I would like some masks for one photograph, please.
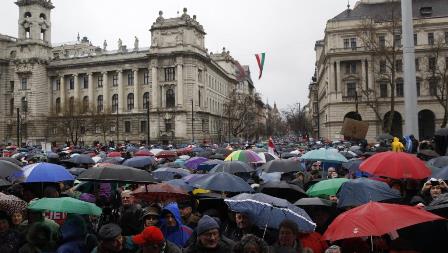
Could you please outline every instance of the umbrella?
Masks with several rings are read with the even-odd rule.
[[[304,210],[298,207],[293,205],[284,199],[274,197],[261,193],[249,194],[243,193],[228,199],[223,199],[232,211],[239,212],[247,214],[252,222],[259,227],[267,227],[277,229],[279,225],[283,220],[288,219],[297,223],[301,232],[313,232],[316,226],[316,225]]]
[[[181,179],[190,184],[192,184],[202,178],[210,174],[189,174],[191,175],[187,175]]]
[[[137,147],[133,146],[129,145],[131,146],[127,146],[126,148],[126,152],[133,153],[139,150]]]
[[[348,160],[342,155],[336,152],[330,150],[324,149],[320,149],[316,150],[312,150],[304,154],[301,158],[302,160],[311,161],[319,161],[337,163],[347,162]]]
[[[333,206],[333,202],[329,200],[316,197],[311,197],[313,198],[302,198],[298,200],[294,203],[294,205],[299,206],[316,206],[331,207]]]
[[[154,156],[154,154],[150,152],[150,151],[146,149],[141,149],[143,150],[139,150],[133,154],[136,156]]]
[[[133,195],[137,198],[150,202],[180,201],[187,200],[190,198],[188,193],[180,187],[165,183],[156,184],[141,186],[133,191]]]
[[[262,159],[254,152],[250,150],[238,150],[233,152],[228,156],[226,157],[225,161],[233,161],[235,160],[244,162],[249,163],[257,163],[262,162]]]
[[[136,168],[143,168],[156,164],[156,160],[153,157],[149,156],[138,156],[140,157],[135,157],[125,160],[122,164],[122,165]]]
[[[202,163],[198,165],[197,169],[200,170],[204,170],[208,171],[212,169],[216,166],[220,164],[224,163],[224,161],[215,159],[211,160],[209,160]]]
[[[273,160],[268,162],[260,167],[263,171],[268,173],[277,172],[287,173],[292,172],[296,172],[301,171],[300,161],[296,160]]]
[[[261,153],[269,151],[268,150],[264,148],[254,148],[251,150],[257,153]]]
[[[119,157],[105,157],[98,161],[98,163],[102,163],[117,164],[121,164],[124,159],[125,158]]]
[[[239,161],[225,161],[220,164],[216,165],[213,169],[210,170],[210,173],[225,172],[232,174],[239,173],[249,173],[254,171],[254,170],[251,166],[246,163]]]
[[[291,184],[284,181],[276,182],[277,181],[272,181],[260,185],[259,190],[259,192],[267,194],[276,197],[285,199],[292,203],[292,202],[296,201],[301,198],[306,197],[307,197],[307,195],[304,190],[300,187],[294,184]]]
[[[174,151],[168,150],[164,150],[155,155],[158,158],[173,158],[177,157],[177,153]]]
[[[70,213],[75,214],[79,214],[100,216],[102,213],[102,209],[94,204],[69,197],[63,197],[59,198],[44,198],[33,201],[32,200],[27,208],[31,210],[42,211],[48,211]]]
[[[19,166],[21,166],[24,164],[18,160],[11,157],[0,157],[0,161],[7,161],[15,164]]]
[[[216,155],[217,154],[221,154],[225,156],[229,155],[232,151],[228,149],[224,148],[219,148],[215,150]],[[266,151],[265,149],[264,151]]]
[[[446,167],[440,168],[437,172],[433,172],[431,176],[432,177],[438,179],[448,180],[448,166],[444,166]]]
[[[155,155],[156,155],[161,152],[165,150],[162,149],[151,149],[150,152]]]
[[[12,184],[8,181],[4,179],[0,178],[0,187],[2,187],[11,186]]]
[[[27,207],[27,203],[23,200],[13,195],[7,195],[3,193],[0,192],[0,210],[4,211],[11,215],[16,212],[20,212],[23,213],[23,212]]]
[[[216,172],[218,173],[208,174],[202,177],[196,181],[194,181],[194,185],[199,188],[215,191],[222,192],[253,192],[253,190],[248,183],[239,177],[225,172]]]
[[[203,157],[192,157],[184,163],[184,166],[187,168],[194,170],[196,170],[201,163],[208,161],[208,159]]]
[[[157,169],[152,172],[153,175],[157,180],[166,181],[174,179],[176,175],[181,176],[179,177],[184,177],[191,174],[188,170],[180,168],[163,167]]]
[[[193,152],[197,153],[202,152],[206,150],[200,147],[194,147],[192,150],[192,152]]]
[[[431,175],[431,172],[422,160],[419,159],[414,155],[403,152],[396,152],[388,151],[386,152],[382,152],[374,155],[365,160],[360,166],[360,170],[377,176],[383,176],[392,178],[397,179],[422,179],[426,178]]]
[[[432,159],[428,161],[428,164],[433,166],[441,168],[447,166],[448,166],[448,156],[441,156]]]
[[[73,181],[74,177],[62,166],[54,164],[48,163],[36,163],[34,164],[28,165],[22,168],[23,181],[24,183],[43,182],[54,182],[69,181]]]
[[[279,159],[278,157],[270,153],[266,152],[262,152],[258,153],[258,157],[259,155],[260,157],[263,161],[265,163],[270,161]]]
[[[338,152],[342,155],[347,159],[352,159],[357,157],[358,155],[355,153],[351,151],[340,151],[342,152]]]
[[[393,136],[387,133],[383,133],[383,134],[378,135],[376,138],[377,141],[388,140],[393,140]]]
[[[420,223],[442,219],[442,217],[433,214],[421,209],[415,207],[402,205],[373,202],[369,202],[365,204],[347,211],[339,215],[329,226],[323,235],[323,239],[333,241],[349,238],[358,237],[377,236],[381,236],[387,233],[395,231],[399,229]]]
[[[111,182],[139,183],[152,183],[156,181],[151,174],[145,170],[137,169],[131,167],[119,165],[106,165],[108,166],[103,166],[89,169],[79,175],[77,179],[81,181]]]
[[[203,157],[208,158],[214,154],[212,150],[208,149],[206,150],[205,150],[201,152],[197,153],[198,158],[199,157]]]
[[[74,167],[67,170],[73,175],[78,176],[82,173],[88,169],[82,168],[80,168]]]
[[[187,192],[189,192],[193,191],[194,187],[192,186],[188,183],[181,179],[175,179],[167,181],[165,183],[180,187],[182,189]]]
[[[424,150],[420,150],[417,154],[417,158],[418,156],[420,159],[428,161],[428,160],[439,157],[440,156],[436,151],[428,149],[422,149]]]
[[[364,178],[360,178],[352,180],[343,183],[337,195],[338,197],[338,207],[358,206],[369,202],[370,201],[381,201],[401,198],[400,193],[396,190],[391,188],[385,183],[380,181]]]
[[[314,184],[308,189],[306,193],[310,196],[317,197],[325,197],[332,196],[336,195],[342,184],[348,181],[349,181],[349,179],[343,178],[336,178],[332,179],[328,179],[320,181]]]
[[[283,152],[285,153],[281,153],[280,156],[282,159],[287,159],[295,157],[299,157],[299,156],[298,154],[294,154],[289,152]]]
[[[351,172],[354,173],[358,171],[359,171],[359,167],[363,160],[357,159],[353,160],[349,160],[348,162],[344,163],[342,163],[342,167],[345,168]]]
[[[0,160],[0,177],[2,178],[9,179],[9,178],[13,179],[21,175],[21,167],[15,164],[5,160]]]
[[[95,162],[90,155],[76,155],[78,156],[71,157],[68,161],[74,164],[95,164]]]
[[[209,159],[212,159],[225,160],[226,156],[224,154],[220,154],[219,153],[209,156]]]
[[[121,157],[121,152],[114,151],[109,153],[108,152],[107,157]]]

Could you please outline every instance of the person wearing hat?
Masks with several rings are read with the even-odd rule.
[[[178,203],[178,205],[181,215],[184,226],[185,225],[193,229],[196,228],[198,222],[200,218],[200,214],[193,211],[194,204],[190,201],[186,201],[184,202]]]
[[[159,226],[160,209],[158,207],[154,206],[150,206],[146,208],[145,208],[143,212],[143,216],[142,218],[144,227],[155,226]]]
[[[93,249],[91,253],[98,253],[121,252],[123,249],[123,241],[124,239],[122,235],[122,229],[117,225],[113,223],[109,223],[102,226],[99,231],[98,234],[99,243],[98,246]]]
[[[170,203],[163,208],[161,217],[160,221],[161,225],[160,228],[166,240],[171,242],[175,244],[179,247],[185,247],[188,241],[192,234],[193,230],[187,226],[183,225],[179,209],[177,203]]]
[[[148,226],[139,234],[132,237],[132,242],[140,247],[137,253],[181,253],[181,249],[174,244],[166,240],[165,239],[162,232],[158,227],[152,226]]]
[[[195,242],[191,244],[185,249],[184,248],[184,253],[206,253],[210,252],[217,253],[222,253],[231,252],[234,245],[233,241],[229,240],[222,240],[220,232],[220,227],[217,221],[213,218],[205,214],[199,221],[196,230],[197,236]]]

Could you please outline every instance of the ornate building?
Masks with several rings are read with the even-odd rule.
[[[370,124],[366,139],[372,141],[385,130],[389,117],[393,117],[390,133],[395,136],[403,136],[404,105],[402,61],[400,2],[388,0],[360,0],[352,10],[350,7],[327,22],[324,39],[317,41],[315,45],[316,59],[316,73],[309,87],[309,112],[313,122],[314,137],[321,137],[329,139],[339,139],[341,127],[345,117],[366,121]],[[415,56],[418,103],[419,130],[419,138],[429,138],[433,136],[435,129],[441,127],[445,112],[442,105],[446,100],[447,79],[443,77],[448,71],[448,6],[445,0],[413,0]],[[394,100],[395,111],[391,114],[391,96]]]
[[[18,0],[19,14],[18,38],[0,35],[0,117],[5,120],[0,121],[0,142],[11,143],[21,142],[38,143],[43,141],[60,143],[66,141],[90,144],[96,141],[103,143],[113,141],[145,142],[150,138],[151,143],[159,142],[168,143],[217,141],[225,128],[224,105],[229,95],[238,85],[235,62],[228,51],[212,54],[205,47],[205,31],[194,15],[190,16],[185,8],[181,17],[164,19],[162,11],[151,27],[151,47],[140,47],[137,37],[132,48],[125,47],[119,38],[117,50],[108,50],[106,40],[101,47],[93,46],[85,36],[72,43],[51,44],[51,12],[54,7],[50,0]]]

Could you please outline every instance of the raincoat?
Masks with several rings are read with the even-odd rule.
[[[183,225],[179,209],[176,203],[171,203],[164,207],[162,211],[161,226],[161,230],[166,240],[171,242],[182,248],[186,246],[187,242],[190,237],[192,233],[192,229],[184,225]],[[168,212],[172,214],[175,219],[177,223],[175,227],[168,227],[165,218],[163,218],[163,214],[168,213]]]
[[[69,216],[60,229],[60,233],[62,241],[62,244],[58,248],[56,252],[59,253],[84,253],[89,252],[87,245],[85,241],[86,236],[87,232],[87,228],[86,224],[84,220],[81,216],[77,215]]]
[[[391,145],[392,147],[392,151],[397,152],[402,152],[404,150],[404,146],[399,140],[397,137],[394,137],[393,141]]]

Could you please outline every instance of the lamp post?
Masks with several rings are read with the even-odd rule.
[[[191,99],[191,116],[192,120],[191,118],[192,135],[192,145],[195,141],[194,134],[194,108],[193,99]]]
[[[150,146],[150,110],[149,101],[146,102],[147,116],[147,144],[149,148]]]
[[[118,149],[119,139],[119,119],[118,108],[118,104],[116,107],[116,133],[117,143],[115,144]]]

